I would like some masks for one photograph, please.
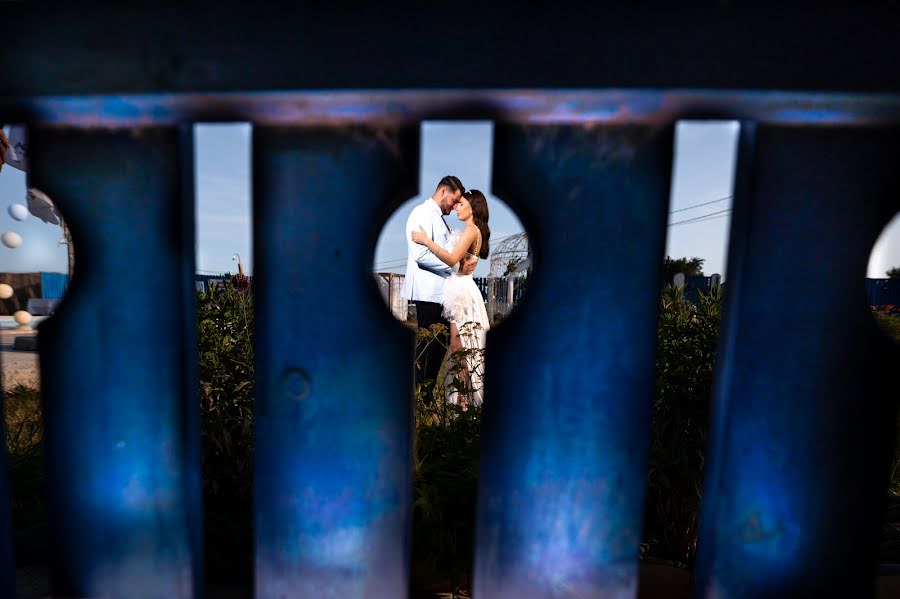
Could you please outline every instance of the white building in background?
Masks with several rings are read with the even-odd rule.
[[[375,278],[384,301],[395,318],[404,322],[408,319],[408,300],[403,297],[401,292],[403,283],[405,276],[397,273],[375,273]]]

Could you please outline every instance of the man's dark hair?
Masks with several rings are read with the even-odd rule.
[[[448,188],[452,192],[456,192],[465,193],[465,188],[461,182],[458,177],[449,175],[442,178],[438,184],[437,188],[444,186]]]

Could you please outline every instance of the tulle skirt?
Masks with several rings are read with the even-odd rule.
[[[449,351],[445,361],[445,393],[448,403],[459,404],[460,387],[469,392],[470,400],[476,405],[483,404],[484,354],[486,334],[490,327],[483,297],[471,275],[462,275],[454,274],[446,279],[443,291],[443,314],[446,319],[457,326],[462,346],[458,356],[451,356]],[[468,374],[468,383],[462,373],[463,368]]]

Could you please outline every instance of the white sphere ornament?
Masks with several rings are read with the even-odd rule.
[[[29,325],[32,321],[32,315],[28,312],[24,310],[19,310],[21,311],[16,311],[13,315],[15,322],[21,326]]]
[[[0,299],[7,299],[11,298],[14,294],[14,289],[9,285],[4,283],[0,285]]]
[[[14,232],[8,231],[0,235],[0,240],[6,247],[11,248],[15,248],[19,247],[22,243],[22,237],[18,234]]]
[[[28,209],[22,204],[14,203],[9,207],[8,212],[10,216],[14,219],[18,221],[22,221],[26,220],[29,215]]]

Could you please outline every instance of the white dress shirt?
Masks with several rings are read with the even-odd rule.
[[[412,242],[411,235],[413,231],[418,231],[420,226],[441,248],[446,246],[451,232],[443,217],[440,207],[432,198],[427,198],[424,202],[413,209],[408,218],[406,226],[406,238],[408,249],[407,266],[402,292],[404,298],[416,301],[425,301],[441,303],[443,298],[443,288],[445,280],[451,273],[451,268],[441,261],[425,246]]]

